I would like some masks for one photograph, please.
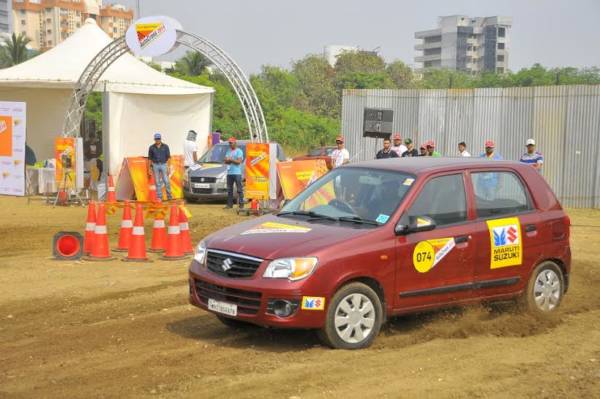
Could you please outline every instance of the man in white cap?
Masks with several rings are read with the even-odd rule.
[[[535,150],[536,146],[535,140],[530,138],[526,142],[527,152],[523,154],[521,158],[520,157],[520,162],[524,163],[529,164],[535,168],[538,172],[542,172],[541,171],[544,161],[543,155],[539,152]]]

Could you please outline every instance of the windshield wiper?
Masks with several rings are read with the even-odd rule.
[[[336,219],[340,220],[339,221],[356,223],[359,224],[367,224],[372,225],[379,226],[379,223],[376,222],[371,220],[364,219],[358,216],[342,216]]]
[[[313,211],[290,211],[286,212],[281,212],[276,215],[279,216],[292,215],[307,216],[311,218],[310,220],[317,220],[322,219],[334,221],[336,221],[339,219],[329,216],[320,214]]]

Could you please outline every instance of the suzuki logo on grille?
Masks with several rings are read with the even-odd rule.
[[[204,182],[206,180],[204,178],[200,178],[200,182]]]
[[[231,269],[232,267],[233,262],[230,258],[226,258],[222,263],[222,267],[223,271],[227,271]]]

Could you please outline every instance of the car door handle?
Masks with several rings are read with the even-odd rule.
[[[454,238],[455,244],[467,243],[471,238],[471,236],[469,235],[464,235],[462,236],[458,236]]]
[[[534,224],[529,224],[525,226],[525,230],[527,233],[531,232],[535,232],[537,229],[536,225]]]

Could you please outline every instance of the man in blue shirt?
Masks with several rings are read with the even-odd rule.
[[[230,149],[226,152],[224,162],[227,166],[227,186],[228,196],[226,209],[233,208],[233,185],[235,183],[238,194],[238,203],[241,210],[244,206],[242,180],[242,165],[244,161],[244,155],[241,149],[237,148],[237,142],[235,136],[228,139]]]
[[[150,167],[155,179],[158,199],[162,200],[162,184],[164,181],[168,200],[172,199],[169,177],[169,172],[168,161],[170,158],[170,151],[168,146],[162,142],[160,133],[155,133],[154,136],[155,143],[149,147],[148,156]]]
[[[520,157],[520,162],[525,163],[530,165],[534,168],[540,173],[544,162],[543,155],[539,152],[535,150],[536,143],[534,139],[527,139],[526,144],[527,152]]]
[[[480,177],[479,185],[481,192],[475,194],[480,194],[487,200],[493,200],[500,186],[499,175],[496,173],[483,173]],[[503,157],[495,151],[495,142],[492,140],[487,140],[485,143],[485,152],[480,155],[480,157],[490,160],[503,160]]]

